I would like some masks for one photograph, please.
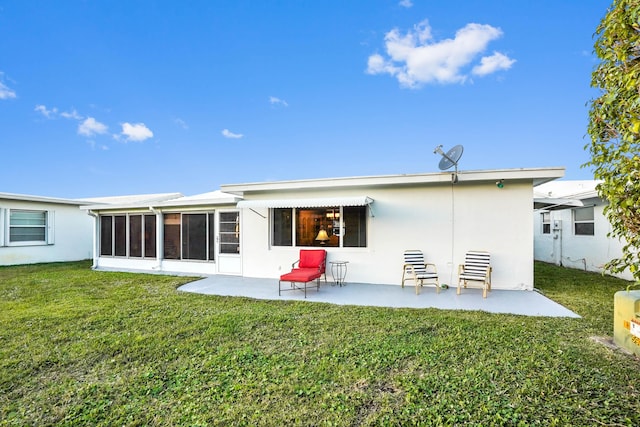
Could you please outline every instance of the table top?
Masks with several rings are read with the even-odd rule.
[[[345,264],[349,263],[349,261],[345,261],[337,260],[335,261],[328,261],[332,264]]]

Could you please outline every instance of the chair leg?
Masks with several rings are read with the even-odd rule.
[[[463,281],[459,280],[456,293],[458,294],[456,295],[460,295],[461,293],[462,284],[461,282]]]
[[[436,277],[436,293],[439,294],[440,292],[440,286],[439,281]]]
[[[279,296],[281,296],[281,282],[279,279]]]

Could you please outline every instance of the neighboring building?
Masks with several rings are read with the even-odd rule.
[[[83,206],[96,218],[94,268],[203,274],[227,274],[276,279],[291,268],[300,248],[321,247],[328,250],[328,261],[349,261],[346,282],[400,284],[404,249],[423,249],[428,262],[437,264],[442,283],[455,285],[458,267],[468,250],[488,250],[492,257],[494,289],[533,289],[533,213],[531,209],[532,186],[563,177],[564,168],[540,168],[459,172],[456,184],[449,173],[437,173],[322,179],[223,185],[220,191],[189,197],[167,197],[157,201],[141,200]]]
[[[568,267],[601,273],[605,264],[609,261],[621,257],[623,244],[620,240],[606,236],[611,230],[611,226],[603,212],[606,202],[599,197],[596,190],[598,181],[587,180],[583,181],[554,181],[534,187],[534,258],[538,260]],[[628,270],[615,276],[628,280],[634,279]]]
[[[11,265],[83,260],[92,258],[92,219],[78,208],[87,201],[4,193],[0,193],[0,266]]]

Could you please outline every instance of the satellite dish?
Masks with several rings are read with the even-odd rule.
[[[454,183],[458,181],[457,172],[458,174],[457,168],[459,159],[460,159],[463,153],[463,145],[457,145],[452,148],[445,153],[442,149],[442,145],[440,145],[435,148],[434,152],[439,154],[443,157],[439,163],[439,169],[443,171],[449,169],[453,166],[455,166],[455,172],[452,176],[452,182]]]

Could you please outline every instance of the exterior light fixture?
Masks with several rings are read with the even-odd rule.
[[[505,180],[501,179],[500,180],[496,182],[496,186],[501,189],[504,187],[504,181]]]

